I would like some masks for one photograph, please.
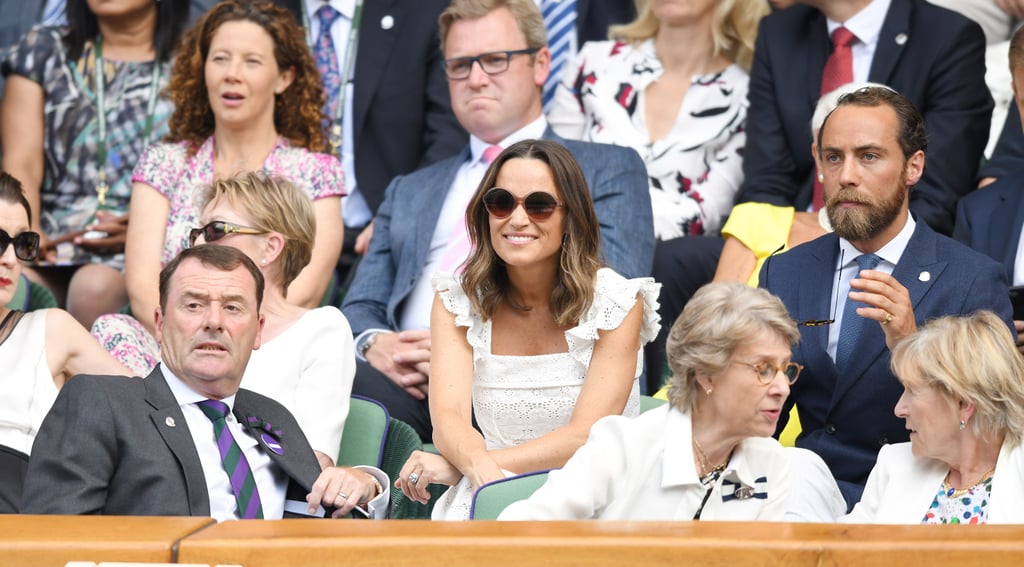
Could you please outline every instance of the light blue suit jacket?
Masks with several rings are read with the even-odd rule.
[[[423,272],[432,238],[445,196],[453,184],[459,168],[469,157],[468,146],[460,154],[404,176],[396,177],[389,186],[375,221],[374,232],[367,253],[360,263],[341,308],[356,335],[370,328],[398,329],[399,312],[419,278],[431,276]],[[650,276],[653,258],[654,238],[652,213],[645,165],[633,149],[607,145],[563,140],[548,129],[543,137],[563,144],[579,162],[590,188],[600,225],[602,249],[606,263],[617,272],[627,278]]]
[[[904,390],[890,369],[890,354],[880,325],[867,325],[851,356],[851,367],[841,374],[827,352],[829,326],[800,327],[801,340],[793,349],[792,360],[805,366],[791,393],[777,431],[782,431],[792,403],[798,406],[802,429],[796,445],[816,452],[829,466],[850,506],[857,501],[882,445],[910,440],[904,420],[894,416],[894,406]],[[968,314],[983,309],[994,311],[1013,329],[1007,281],[998,263],[934,231],[920,220],[893,274],[909,293],[918,327],[930,319],[946,315]],[[839,238],[832,233],[773,257],[761,270],[760,285],[780,297],[796,321],[827,319],[832,313],[833,272],[839,252]]]

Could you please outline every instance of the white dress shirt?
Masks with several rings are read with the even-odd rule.
[[[191,389],[170,371],[161,360],[160,368],[172,393],[180,406],[201,462],[209,494],[211,516],[218,521],[238,519],[236,511],[237,505],[227,472],[223,467],[212,422],[196,404],[208,398]],[[249,435],[230,411],[226,418],[227,427],[242,451],[253,472],[265,519],[282,519],[287,490],[288,478],[258,446],[258,441]],[[233,410],[235,395],[220,400]]]

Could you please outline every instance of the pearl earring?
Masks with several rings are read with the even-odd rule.
[[[706,395],[709,396],[712,394],[713,390],[712,388],[707,388],[705,391]]]
[[[267,262],[266,258],[261,258],[260,262],[262,266],[267,264]]]
[[[961,430],[965,429],[966,424],[964,420],[960,420],[959,423],[959,429]]]
[[[818,182],[823,183],[824,179],[824,177],[822,173],[818,173],[817,178]]]

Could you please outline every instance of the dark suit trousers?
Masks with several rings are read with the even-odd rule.
[[[387,376],[373,367],[367,362],[357,359],[356,371],[352,390],[352,394],[370,398],[381,402],[387,409],[391,417],[399,419],[413,427],[424,443],[432,443],[432,428],[427,400],[416,400]]]

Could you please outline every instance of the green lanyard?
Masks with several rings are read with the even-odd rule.
[[[106,167],[108,158],[106,113],[105,94],[105,77],[102,53],[102,38],[97,36],[94,47],[95,59],[94,64],[95,96],[97,123],[97,147],[98,181],[96,189],[98,206],[102,208],[106,206],[106,197],[109,190],[106,173]],[[155,109],[160,88],[161,66],[159,61],[155,61],[147,107],[144,131],[144,145],[150,145],[155,115]],[[76,80],[84,91],[90,92],[76,67],[72,67]]]
[[[340,79],[340,83],[337,104],[330,131],[330,145],[332,154],[338,155],[338,151],[342,144],[342,123],[346,101],[348,84],[354,64],[359,32],[363,9],[363,0],[356,0],[346,48],[346,58]],[[301,4],[306,40],[311,50],[316,46],[311,35],[311,25],[309,12],[305,0]],[[330,30],[320,30],[320,33],[330,33]]]

